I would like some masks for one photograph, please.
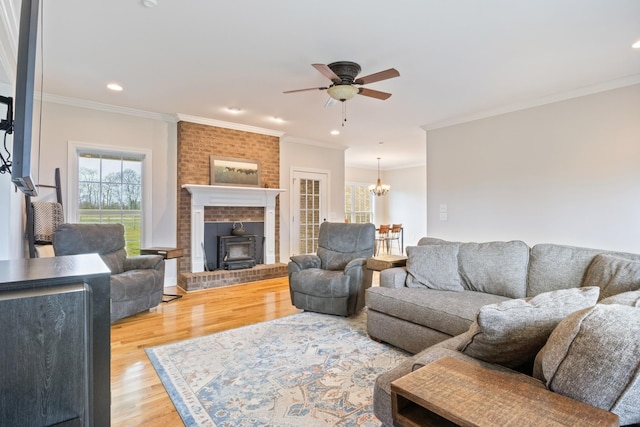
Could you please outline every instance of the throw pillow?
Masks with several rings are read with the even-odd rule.
[[[621,426],[640,422],[640,331],[640,310],[634,307],[599,304],[570,315],[557,326],[536,358],[533,375],[544,382],[549,390],[615,413],[619,416]]]
[[[625,292],[608,297],[600,301],[601,304],[618,304],[630,306],[635,307],[640,307],[640,290],[635,291]]]
[[[475,320],[465,334],[465,338],[457,349],[472,357],[492,363],[514,368],[522,366],[532,361],[558,323],[568,315],[579,310],[596,304],[600,288],[594,287],[575,288],[552,291],[528,298],[511,300],[484,306],[480,309]]]
[[[408,275],[406,281],[406,287],[424,287],[432,289],[454,291],[463,291],[464,289],[460,281],[458,270],[458,245],[428,245],[426,246],[413,246],[407,247],[407,253],[408,257],[406,266]]]
[[[640,289],[640,262],[604,254],[600,254],[595,257],[588,267],[583,286],[597,286],[601,287],[600,300],[619,293]]]

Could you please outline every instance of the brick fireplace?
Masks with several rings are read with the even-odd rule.
[[[273,241],[271,250],[272,258],[252,268],[229,271],[225,270],[205,271],[201,268],[194,269],[194,256],[198,259],[197,246],[191,237],[193,228],[192,195],[186,187],[210,186],[210,156],[257,160],[260,162],[262,186],[258,187],[244,187],[245,190],[271,193],[276,192],[279,185],[279,134],[265,134],[210,125],[196,122],[181,117],[178,126],[177,169],[178,183],[177,241],[179,247],[184,249],[185,256],[179,259],[178,268],[178,286],[187,291],[204,289],[271,278],[287,276],[287,265],[279,262],[279,205],[278,198],[274,197],[273,206],[241,203],[232,203],[223,206],[218,204],[203,206],[202,221],[265,221],[268,216],[272,217],[272,231]],[[230,189],[242,187],[226,187]]]

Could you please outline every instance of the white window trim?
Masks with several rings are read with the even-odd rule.
[[[78,202],[78,162],[79,152],[86,150],[99,151],[112,154],[138,154],[143,156],[142,164],[143,186],[142,211],[142,217],[143,223],[141,237],[141,247],[147,247],[151,246],[152,209],[151,197],[152,191],[152,151],[149,149],[128,147],[72,141],[68,141],[67,196],[67,202],[65,208],[65,215],[68,221],[77,223],[79,221]]]

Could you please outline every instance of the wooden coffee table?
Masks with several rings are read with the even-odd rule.
[[[397,267],[401,267],[406,266],[407,256],[397,255],[379,255],[371,258],[367,259],[367,268],[371,270],[380,271],[390,268]]]
[[[524,374],[500,372],[472,365],[451,357],[444,357],[421,368],[391,383],[392,408],[394,424],[398,426],[519,426],[619,426],[619,421],[617,415],[547,390],[541,382]]]

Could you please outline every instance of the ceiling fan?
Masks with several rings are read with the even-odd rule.
[[[330,97],[334,100],[343,102],[351,99],[356,95],[362,95],[382,100],[388,99],[391,95],[390,93],[355,86],[359,86],[396,77],[400,75],[396,69],[392,68],[362,77],[356,78],[361,70],[360,65],[356,63],[347,61],[338,61],[327,65],[323,64],[312,64],[321,74],[331,80],[332,84],[328,86],[285,91],[284,93],[291,93],[316,90],[326,90]]]

